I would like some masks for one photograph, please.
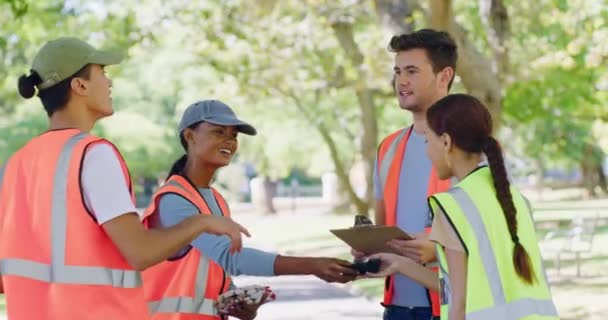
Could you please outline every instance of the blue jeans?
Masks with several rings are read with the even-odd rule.
[[[414,308],[395,306],[387,306],[384,311],[383,320],[430,320],[434,319],[432,316],[432,309],[429,307],[412,307]]]

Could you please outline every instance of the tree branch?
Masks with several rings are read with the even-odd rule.
[[[375,0],[375,6],[377,15],[381,25],[395,34],[399,34],[410,33],[414,30],[414,26],[411,21],[412,15],[412,10],[408,1],[396,0]]]
[[[342,185],[345,188],[348,195],[359,211],[363,207],[367,208],[367,204],[362,201],[357,195],[350,181],[349,176],[342,160],[340,157],[337,145],[331,135],[330,130],[326,127],[322,121],[314,121],[312,117],[307,112],[305,107],[300,98],[291,91],[287,91],[277,88],[278,91],[291,99],[298,110],[304,113],[314,126],[316,127],[329,149],[331,158],[334,163],[336,174]],[[367,214],[367,212],[357,212],[360,214]]]
[[[494,58],[493,63],[493,71],[498,77],[502,84],[504,82],[504,77],[509,70],[509,65],[507,43],[510,36],[510,29],[508,12],[502,1],[503,0],[479,0],[479,11],[482,22],[487,32],[489,43],[493,53]]]

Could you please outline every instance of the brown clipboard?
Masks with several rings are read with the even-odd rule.
[[[389,241],[393,239],[411,240],[414,238],[401,229],[395,226],[361,226],[345,229],[333,229],[329,231],[342,240],[351,247],[356,250],[367,254],[371,254],[381,252],[393,252],[395,251],[385,244]]]

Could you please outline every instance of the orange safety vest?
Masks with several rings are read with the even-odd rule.
[[[383,191],[383,197],[385,208],[385,223],[388,227],[396,225],[396,212],[400,173],[403,167],[401,167],[413,126],[408,128],[399,130],[384,139],[379,148],[378,153],[378,161],[377,165],[378,175]],[[449,179],[443,180],[439,179],[435,168],[432,167],[428,185],[427,194],[428,196],[448,190],[450,185]],[[387,277],[385,285],[384,299],[383,304],[387,306],[392,304],[394,292],[393,277]],[[440,312],[440,300],[437,292],[433,291],[427,290],[430,300],[434,316],[438,316]],[[431,229],[429,225],[424,231],[430,233]],[[436,266],[432,270],[437,271]]]
[[[114,147],[110,142],[75,129],[65,129],[47,132],[31,140],[11,157],[4,168],[0,169],[0,264],[0,272],[4,286],[8,319],[147,319],[149,315],[145,303],[140,273],[131,267],[85,206],[80,178],[83,160],[88,147],[97,143],[105,143]],[[122,166],[126,182],[131,190],[131,182],[127,168],[119,152],[115,149]]]
[[[221,319],[215,306],[218,296],[228,290],[230,285],[230,278],[220,265],[211,260],[196,248],[190,247],[187,253],[178,258],[165,261],[148,269],[143,272],[145,296],[153,319],[158,320],[202,320]],[[186,177],[179,175],[174,175],[154,194],[152,203],[146,210],[145,216],[149,217],[153,214],[157,214],[158,205],[162,195],[173,193],[179,195],[190,202],[198,209],[200,214],[212,215],[212,213],[204,199],[197,189]],[[224,216],[230,215],[226,202],[218,192],[212,188],[214,196]]]

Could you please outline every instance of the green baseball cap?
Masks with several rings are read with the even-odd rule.
[[[185,129],[199,122],[207,122],[218,125],[227,126],[235,126],[238,131],[248,135],[256,135],[257,133],[256,129],[248,123],[239,119],[231,108],[223,102],[216,100],[202,100],[191,105],[185,110],[179,125],[179,133],[182,134]]]
[[[39,51],[33,61],[32,70],[37,72],[43,81],[37,86],[39,90],[51,87],[73,75],[87,64],[97,64],[103,66],[117,64],[121,62],[123,58],[120,54],[108,51],[97,50],[92,46],[85,42],[77,38],[69,37],[63,37],[47,42]]]

